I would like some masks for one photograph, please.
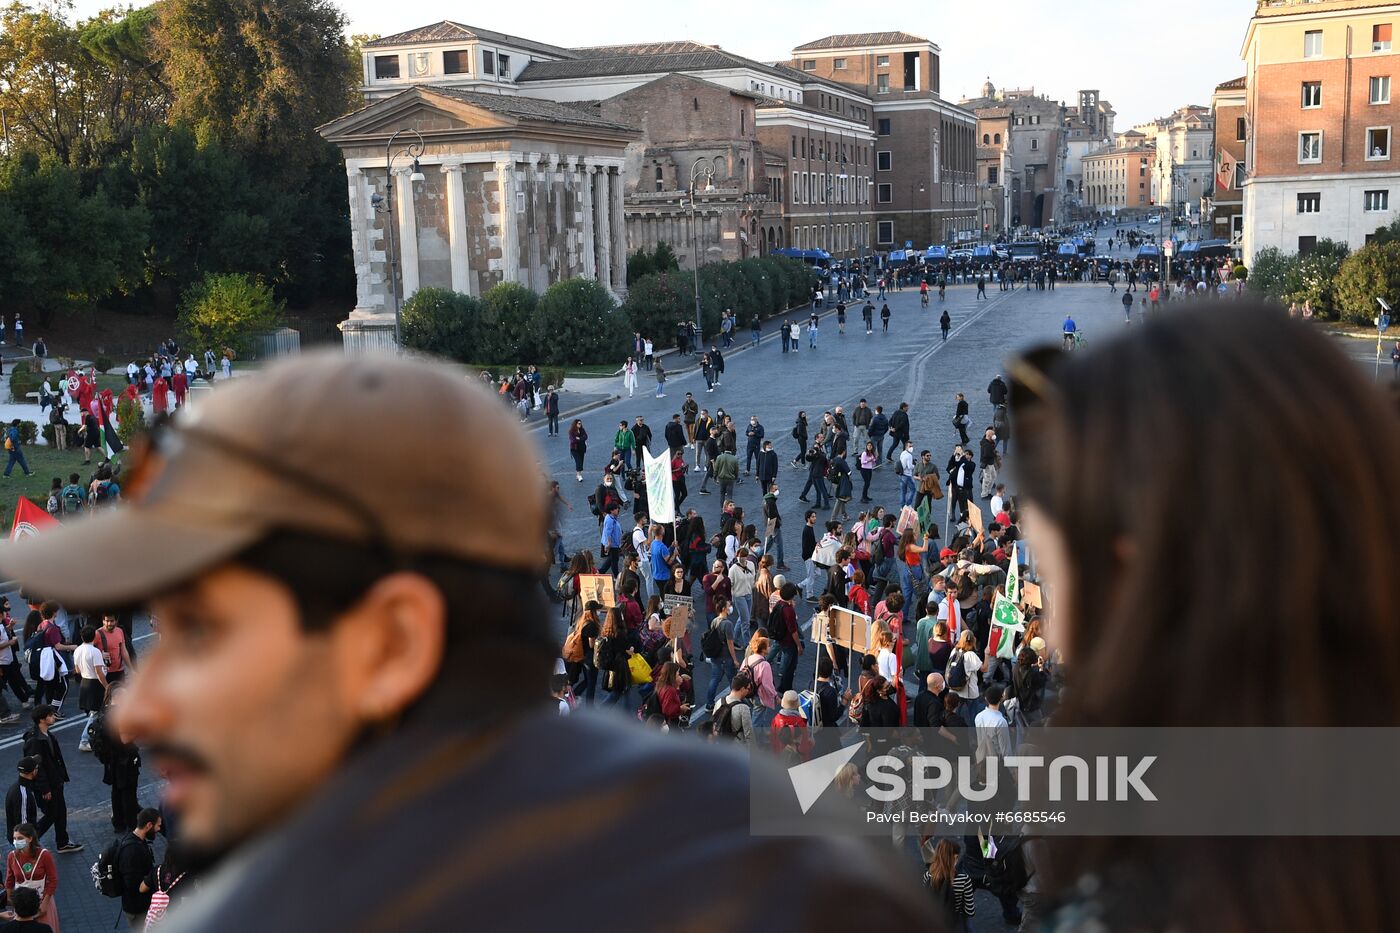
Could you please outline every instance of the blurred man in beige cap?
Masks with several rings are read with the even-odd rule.
[[[131,679],[116,726],[149,749],[186,844],[222,861],[201,890],[170,917],[171,930],[243,931],[252,920],[272,930],[616,929],[621,914],[659,928],[694,910],[722,929],[804,929],[924,919],[916,890],[895,888],[897,873],[819,840],[757,840],[749,837],[744,760],[587,715],[561,719],[542,701],[559,641],[550,630],[538,575],[546,564],[547,509],[533,447],[500,405],[458,369],[387,356],[309,355],[223,387],[151,437],[150,451],[128,482],[130,502],[118,510],[0,549],[0,569],[32,591],[79,609],[144,604],[159,622],[160,642]],[[778,858],[795,886],[777,916],[768,910],[770,867]],[[675,898],[676,883],[705,878],[700,902]],[[154,557],[139,541],[161,541]]]

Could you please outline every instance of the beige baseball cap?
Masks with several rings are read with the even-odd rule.
[[[511,414],[461,368],[388,354],[348,357],[337,351],[305,354],[220,386],[151,435],[147,452],[121,477],[125,501],[112,510],[0,546],[0,577],[18,580],[25,591],[78,609],[133,604],[173,587],[236,555],[278,529],[383,547],[395,554],[445,556],[507,570],[534,573],[544,569],[547,511],[544,479],[534,447]]]

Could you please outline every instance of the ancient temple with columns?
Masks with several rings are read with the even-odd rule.
[[[581,276],[598,279],[619,297],[625,292],[626,246],[623,178],[624,150],[639,132],[564,103],[458,88],[413,86],[320,127],[322,135],[341,149],[345,156],[357,287],[356,307],[340,326],[347,351],[394,345],[395,295],[390,272],[396,265],[401,302],[422,288],[437,287],[479,296],[500,282],[518,282],[539,293],[558,280]],[[415,182],[413,158],[394,155],[421,136],[424,148],[417,161],[422,180]],[[389,159],[393,160],[393,199],[387,197]],[[400,130],[397,144],[386,155],[386,144]]]

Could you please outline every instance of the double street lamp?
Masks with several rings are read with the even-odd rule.
[[[699,232],[696,220],[696,204],[697,184],[702,176],[706,180],[702,190],[707,194],[716,191],[714,183],[715,172],[713,166],[705,156],[696,159],[692,167],[688,191],[692,233],[692,245],[694,272],[694,289],[696,340],[692,351],[698,351],[698,346],[703,340],[703,330],[699,279],[698,275],[701,258],[699,246]]]
[[[411,162],[410,187],[410,197],[414,186],[425,181],[419,160],[425,151],[425,143],[421,135],[415,130],[407,128],[395,131],[386,145],[386,193],[383,197],[376,193],[370,197],[373,210],[386,214],[390,240],[389,260],[390,264],[390,281],[394,307],[394,337],[396,347],[401,347],[401,305],[402,299],[399,276],[399,255],[396,218],[394,212],[394,196],[396,185],[394,177],[394,163],[402,159]],[[413,137],[400,148],[396,149],[402,136]]]

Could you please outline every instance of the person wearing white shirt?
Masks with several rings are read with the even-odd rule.
[[[734,563],[729,568],[728,573],[731,589],[731,597],[736,621],[742,631],[747,631],[752,615],[752,598],[756,573],[748,558],[748,549],[741,548]]]
[[[999,514],[1004,510],[1006,501],[1004,496],[1005,488],[1004,484],[997,484],[993,495],[990,501],[990,511],[992,518]]]
[[[900,471],[901,507],[915,505],[917,489],[915,481],[915,460],[912,442],[906,442],[900,456]]]
[[[949,661],[949,669],[958,664],[962,664],[966,673],[966,683],[959,687],[953,687],[949,677],[949,688],[961,697],[968,706],[968,716],[980,707],[980,691],[977,677],[983,666],[982,661],[976,652],[976,639],[972,631],[965,629],[960,636]]]
[[[1000,709],[1004,689],[997,683],[988,687],[985,696],[987,707],[976,715],[974,722],[977,738],[975,759],[978,764],[983,763],[988,756],[995,756],[1002,762],[1012,752],[1009,724]]]
[[[641,594],[644,602],[649,600],[652,583],[648,521],[646,514],[637,515],[636,523],[631,538],[633,548],[638,557],[638,571],[641,582]]]
[[[102,652],[94,643],[96,636],[96,627],[88,625],[81,631],[82,643],[74,650],[74,665],[81,679],[79,698],[80,709],[87,714],[87,722],[82,730],[78,747],[79,752],[91,752],[89,732],[99,712],[104,708],[108,689],[106,674],[106,662]]]

